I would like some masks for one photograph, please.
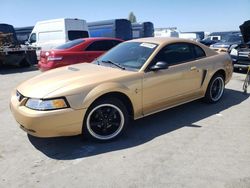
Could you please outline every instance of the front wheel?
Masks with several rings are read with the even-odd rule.
[[[128,123],[129,118],[128,117],[128,113],[126,108],[122,102],[120,100],[116,99],[105,99],[98,102],[97,102],[92,105],[91,106],[87,112],[85,117],[84,119],[83,132],[83,136],[87,136],[96,140],[102,141],[106,141],[111,140],[119,136],[125,129]]]
[[[205,97],[206,98],[204,98],[206,102],[210,103],[214,103],[218,102],[221,98],[224,92],[225,85],[223,76],[219,74],[216,74],[216,75],[211,78],[213,79],[211,79],[206,92]]]

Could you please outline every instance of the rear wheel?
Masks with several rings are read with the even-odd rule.
[[[104,99],[97,102],[92,105],[91,106],[87,112],[84,119],[83,132],[83,136],[86,136],[96,140],[102,141],[106,141],[111,140],[117,137],[124,132],[129,120],[128,115],[127,109],[121,101],[117,99]]]
[[[224,77],[220,74],[215,74],[217,75],[214,75],[210,81],[210,82],[207,89],[205,96],[205,101],[209,103],[214,103],[218,102],[221,98],[224,92],[225,85],[224,81]]]

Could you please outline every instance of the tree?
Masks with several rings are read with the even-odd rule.
[[[136,17],[133,12],[130,12],[128,18],[128,20],[132,23],[136,23],[137,22]]]

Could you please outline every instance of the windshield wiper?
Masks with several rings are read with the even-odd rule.
[[[107,63],[114,65],[123,70],[125,70],[125,67],[124,67],[119,64],[113,62],[109,60],[103,60],[100,62]]]

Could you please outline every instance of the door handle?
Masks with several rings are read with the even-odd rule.
[[[198,67],[194,66],[189,69],[192,71],[197,70],[197,68]]]

